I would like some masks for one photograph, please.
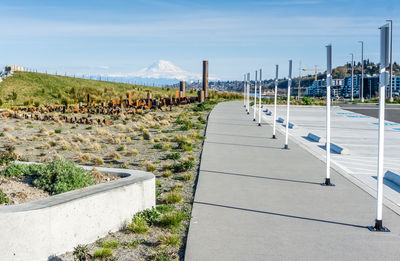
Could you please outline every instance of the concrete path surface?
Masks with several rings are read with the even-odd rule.
[[[347,150],[349,154],[340,154],[332,153],[331,157],[332,167],[357,179],[369,187],[369,189],[374,190],[373,195],[375,195],[376,191],[377,159],[378,149],[378,120],[375,118],[346,110],[340,107],[334,106],[331,110],[331,142]],[[325,161],[325,140],[321,142],[315,142],[306,138],[309,132],[323,138],[326,138],[326,108],[319,106],[291,106],[290,113],[290,122],[295,124],[295,128],[290,130],[291,138],[301,144],[315,155]],[[400,124],[388,121],[385,121],[385,145],[384,172],[390,171],[400,175]],[[384,179],[384,197],[399,207],[400,205],[400,186]],[[286,118],[286,106],[281,105],[277,107],[277,117]],[[264,113],[262,118],[271,125],[273,121],[273,116],[269,116]],[[273,111],[273,105],[264,105],[264,109],[268,109]],[[284,124],[277,124],[277,128],[284,131]]]
[[[289,150],[283,150],[283,136],[278,133],[278,140],[271,139],[273,129],[266,123],[260,128],[251,120],[252,115],[245,114],[242,102],[219,103],[211,113],[209,119],[190,225],[185,256],[185,260],[350,260],[400,260],[400,216],[384,206],[383,219],[384,225],[390,229],[391,233],[371,232],[365,226],[373,225],[375,217],[375,198],[332,170],[332,180],[336,187],[325,187],[320,185],[325,176],[325,163],[291,141]]]

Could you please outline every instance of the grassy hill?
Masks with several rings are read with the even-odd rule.
[[[26,72],[15,72],[13,76],[5,78],[0,84],[0,102],[3,106],[16,105],[31,105],[35,104],[36,106],[46,104],[63,104],[66,100],[70,105],[81,101],[86,102],[87,94],[90,94],[91,99],[97,102],[105,101],[109,101],[113,99],[125,98],[129,90],[132,94],[132,99],[147,98],[147,92],[151,92],[154,98],[163,97],[167,97],[171,94],[175,95],[176,89],[163,88],[129,84],[92,80],[69,77],[44,74],[40,73]],[[187,93],[194,97],[195,93],[187,92]]]

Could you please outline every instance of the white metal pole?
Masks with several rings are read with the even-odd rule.
[[[245,88],[246,84],[246,75],[244,75],[243,88],[243,107],[246,107],[246,86]]]
[[[364,61],[363,57],[364,49],[364,43],[363,41],[359,41],[361,44],[361,81],[359,93],[361,103],[362,102],[364,102],[363,91],[364,83],[363,78],[364,80]]]
[[[386,97],[385,94],[387,82],[386,68],[388,67],[389,63],[389,57],[388,53],[389,47],[389,23],[380,28],[380,68],[379,91],[379,118],[378,141],[378,156],[377,179],[377,198],[376,219],[375,223],[374,230],[379,231],[385,231],[382,222],[382,213],[383,191],[383,183],[384,151],[384,132],[385,110],[385,101]]]
[[[250,110],[250,73],[248,73],[247,76],[247,114],[249,114]]]
[[[257,103],[257,69],[255,72],[254,90],[254,100],[253,113],[254,111],[253,117],[253,121],[256,121],[256,117]]]
[[[292,60],[289,60],[289,67],[288,84],[287,99],[287,103],[286,120],[286,129],[285,140],[285,144],[284,148],[286,149],[290,148],[288,146],[288,140],[289,122],[289,118],[290,100],[290,92],[291,84],[292,78],[291,80],[292,74]]]
[[[391,20],[387,20],[385,21],[390,22],[390,63],[389,84],[389,102],[393,102],[393,92],[392,79],[393,71],[392,54],[392,45],[393,41],[392,39],[393,25],[393,21]]]
[[[354,56],[352,52],[351,54],[352,58],[351,69],[351,101],[355,100],[354,99]]]
[[[332,47],[333,46],[330,45],[326,46],[327,50],[327,78],[326,85],[327,83],[326,92],[326,174],[325,185],[328,186],[332,185],[330,181],[330,151],[331,129],[330,110],[331,94],[331,90],[332,68]]]
[[[258,126],[261,126],[261,116],[262,110],[261,105],[262,99],[261,94],[262,96],[262,69],[260,69],[259,72],[259,81],[260,79],[259,84],[259,107],[258,111],[259,115],[258,120]]]
[[[277,107],[277,96],[278,78],[278,73],[279,65],[276,65],[276,74],[275,81],[274,98],[274,104],[273,121],[273,139],[276,139],[276,125]]]

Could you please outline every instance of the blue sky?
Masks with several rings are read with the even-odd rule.
[[[273,77],[276,63],[281,66],[281,75],[287,75],[288,60],[292,58],[294,65],[294,75],[298,74],[299,60],[304,68],[313,68],[315,64],[325,69],[325,45],[331,43],[333,47],[333,63],[337,66],[349,61],[351,52],[355,53],[355,59],[360,60],[360,44],[356,41],[365,40],[365,58],[378,62],[379,52],[379,32],[378,27],[384,24],[386,19],[394,19],[394,61],[400,61],[400,2],[392,0],[385,1],[357,0],[306,0],[260,1],[256,0],[244,1],[233,0],[195,1],[175,0],[171,1],[151,0],[112,1],[94,0],[46,1],[0,0],[0,65],[17,64],[44,70],[82,74],[109,74],[134,72],[160,59],[167,60],[188,71],[201,72],[201,61],[208,58],[210,65],[210,73],[223,80],[232,79],[242,79],[244,74],[262,68],[265,78]]]

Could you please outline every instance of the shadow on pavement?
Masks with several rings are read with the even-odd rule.
[[[285,179],[279,178],[267,177],[251,175],[236,173],[222,172],[218,171],[204,170],[200,170],[200,172],[207,172],[225,175],[239,176],[244,177],[255,178],[271,180],[288,182],[301,183],[307,184],[316,185],[320,186],[322,184],[319,182],[313,182],[298,180]]]
[[[297,216],[291,215],[272,212],[258,210],[242,208],[238,207],[229,206],[211,203],[194,201],[193,204],[198,204],[210,206],[225,208],[237,210],[251,212],[269,215],[279,216],[282,217],[291,218],[310,221],[330,224],[339,225],[358,228],[367,229],[368,227],[369,226],[364,226],[358,225],[339,222],[326,220],[312,218]]]

